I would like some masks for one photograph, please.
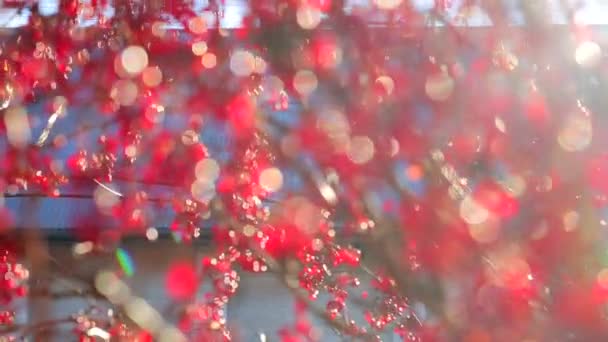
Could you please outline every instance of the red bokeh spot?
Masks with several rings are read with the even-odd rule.
[[[166,276],[166,288],[168,295],[174,299],[182,300],[190,298],[195,294],[198,284],[197,276],[195,271],[193,265],[187,262],[176,262],[171,265]]]
[[[587,166],[587,177],[590,184],[594,189],[603,193],[608,193],[608,155],[601,155],[590,160]]]
[[[331,8],[332,0],[309,0],[308,3],[310,6],[318,9],[322,11],[327,11]]]
[[[231,100],[227,107],[227,119],[237,136],[242,137],[246,137],[251,133],[255,123],[255,109],[254,104],[251,99],[244,95],[240,95]]]
[[[543,96],[536,92],[533,92],[530,96],[525,106],[525,113],[528,119],[534,124],[538,126],[544,125],[548,122],[550,118],[550,113],[546,101]]]
[[[324,68],[329,68],[335,65],[339,47],[334,36],[327,34],[317,37],[313,43],[313,51],[316,61],[317,65]]]
[[[479,185],[474,194],[475,200],[491,212],[501,217],[510,217],[516,214],[519,208],[518,201],[507,193],[497,184],[493,182],[487,182]]]

